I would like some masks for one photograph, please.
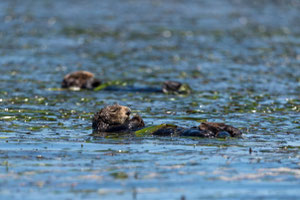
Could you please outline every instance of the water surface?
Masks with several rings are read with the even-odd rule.
[[[0,199],[7,199],[97,199],[298,199],[300,183],[300,114],[300,4],[298,0],[272,1],[220,0],[216,1],[176,0],[105,0],[101,1],[57,0],[1,0],[0,6]],[[143,117],[147,126],[169,123],[186,127],[197,126],[201,121],[224,122],[241,129],[245,136],[241,139],[158,138],[154,137],[134,138],[130,137],[108,138],[95,138],[88,136],[91,132],[91,116],[104,105],[116,103],[129,106]],[[127,81],[136,85],[159,87],[163,80],[177,80],[189,84],[194,90],[190,96],[167,95],[156,93],[148,93],[100,91],[63,91],[59,89],[62,78],[65,74],[77,70],[87,70],[93,72],[104,81],[117,80]]]

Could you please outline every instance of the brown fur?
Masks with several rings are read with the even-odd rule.
[[[130,117],[131,111],[128,107],[115,104],[116,105],[107,106],[103,108],[98,112],[94,115],[92,124],[93,130],[94,133],[109,132],[129,131],[132,130],[139,128],[144,127],[144,123],[141,117],[137,115],[135,115],[131,120]]]
[[[144,127],[145,125],[143,119],[138,115],[133,116],[130,120],[131,110],[127,107],[116,104],[115,105],[107,106],[103,108],[98,112],[94,114],[92,126],[94,134],[98,134],[112,132],[130,132]],[[222,123],[202,122],[198,127],[186,128],[176,126],[172,125],[165,125],[159,129],[153,132],[152,134],[158,136],[178,136],[201,137],[206,137],[211,138],[218,137],[218,134],[224,131],[229,133],[231,137],[238,137],[242,135],[242,132],[238,129],[232,126]]]
[[[101,83],[101,81],[95,78],[93,73],[91,73],[87,71],[77,71],[68,74],[65,76],[62,82],[62,88],[74,88],[87,89],[91,89],[96,87],[100,85]]]
[[[242,132],[238,129],[232,126],[224,124],[225,123],[218,123],[208,122],[204,122],[200,124],[198,128],[200,129],[198,130],[204,131],[211,132],[215,135],[217,135],[219,132],[224,131],[228,132],[231,136],[232,137],[237,137],[242,135]]]
[[[132,117],[133,118],[129,120],[128,128],[131,130],[140,129],[138,128],[143,128],[145,125],[143,119],[138,115],[136,115]]]
[[[179,90],[182,84],[182,83],[174,81],[165,81],[163,84],[162,89],[163,93],[176,92]]]

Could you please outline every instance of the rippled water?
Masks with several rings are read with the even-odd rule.
[[[107,0],[103,1],[89,0],[85,1],[73,0],[1,0],[0,8],[0,199],[76,199],[81,198],[94,199],[300,199],[300,123],[300,2],[296,0],[277,1],[265,0],[258,1],[236,0],[201,1],[191,0]],[[242,139],[155,138],[151,137],[141,138],[124,137],[114,138],[90,138],[92,114],[104,106],[116,102],[129,106],[143,117],[147,126],[168,123],[189,127],[198,125],[202,121],[224,122],[241,129],[245,135]],[[93,72],[104,81],[117,80],[132,82],[136,85],[159,87],[163,80],[177,80],[188,84],[195,90],[188,96],[167,95],[156,93],[139,93],[127,91],[63,91],[59,89],[62,78],[65,74],[76,70],[87,70]]]

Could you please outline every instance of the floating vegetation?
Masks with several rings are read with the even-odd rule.
[[[40,130],[45,128],[49,128],[49,126],[45,125],[40,126],[30,127],[27,129],[30,131],[40,131]]]
[[[65,1],[52,0],[47,1],[4,1],[0,3],[1,16],[0,35],[0,199],[80,199],[199,199],[300,199],[299,186],[300,147],[299,48],[299,20],[300,6],[297,0],[276,1],[272,0],[234,1],[129,1],[113,0]],[[141,115],[147,127],[132,133],[115,133],[99,136],[92,135],[92,117],[100,108],[115,103],[125,105]],[[243,132],[243,139],[228,138],[225,133],[223,138],[167,137],[153,137],[152,133],[162,128],[189,127],[194,127],[205,121],[222,122],[241,128]],[[94,90],[61,89],[61,81],[66,73],[85,69],[94,73],[105,83]],[[172,93],[167,95],[161,93],[161,84],[166,81],[177,81],[185,83],[177,94]],[[149,92],[141,92],[143,87],[149,87]]]
[[[137,137],[141,137],[152,136],[150,135],[159,129],[164,128],[168,128],[168,127],[172,128],[176,128],[177,126],[170,124],[162,124],[160,125],[152,126],[144,128],[135,132],[135,134]]]
[[[182,84],[179,89],[178,92],[175,93],[186,95],[190,94],[192,91],[192,90],[188,84]]]
[[[118,81],[118,80],[116,81],[109,81],[105,83],[104,83],[99,86],[95,88],[94,87],[94,91],[99,91],[104,89],[110,86],[125,86],[129,83],[122,81]]]
[[[127,179],[128,177],[128,175],[124,172],[114,172],[109,174],[111,175],[111,176],[116,179]]]

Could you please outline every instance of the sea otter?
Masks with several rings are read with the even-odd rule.
[[[131,109],[127,107],[116,104],[115,105],[107,106],[103,108],[98,112],[94,115],[92,123],[93,134],[97,134],[113,132],[132,132],[140,129],[146,126],[145,125],[143,119],[138,115],[133,116],[130,120]],[[156,136],[175,136],[198,137],[216,138],[234,137],[238,137],[242,135],[242,132],[238,129],[232,126],[222,123],[202,122],[198,127],[186,128],[180,127],[173,125],[160,125],[160,127],[149,134]]]
[[[162,136],[177,136],[194,137],[198,137],[217,138],[236,137],[240,137],[243,133],[238,129],[232,126],[221,123],[206,122],[202,122],[198,127],[186,128],[176,126],[172,125],[165,125],[160,128],[152,133],[153,135]]]
[[[130,108],[116,104],[114,105],[106,106],[94,115],[92,122],[93,133],[96,134],[106,132],[127,132],[136,130],[145,126],[144,122],[140,116],[139,115],[135,115],[130,119],[131,112]]]
[[[144,87],[126,86],[122,86],[111,84],[103,84],[99,79],[95,78],[94,74],[90,72],[86,71],[77,71],[68,74],[65,76],[61,84],[62,88],[83,89],[97,89],[102,83],[104,87],[100,89],[111,91],[120,91],[143,92],[148,92],[172,94],[189,94],[191,90],[187,84],[183,84],[179,82],[175,81],[164,81],[161,88],[149,87]]]
[[[92,89],[99,86],[101,83],[101,81],[95,77],[93,73],[86,71],[78,71],[70,73],[66,75],[65,75],[61,85],[63,89],[64,88],[71,88],[88,89]]]

